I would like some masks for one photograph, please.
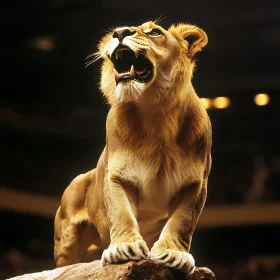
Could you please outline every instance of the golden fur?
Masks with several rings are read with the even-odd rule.
[[[206,198],[207,181],[211,164],[211,126],[207,113],[195,92],[191,82],[194,65],[194,55],[207,44],[207,36],[200,28],[187,24],[172,25],[167,31],[153,22],[148,22],[136,27],[121,27],[114,30],[118,32],[126,31],[128,35],[123,38],[122,44],[130,48],[137,55],[143,52],[153,66],[152,78],[143,84],[134,79],[116,84],[114,65],[111,59],[121,40],[109,33],[100,41],[98,55],[104,59],[101,74],[101,90],[111,106],[106,122],[106,145],[95,169],[74,179],[65,191],[55,219],[55,259],[57,267],[98,258],[102,252],[102,264],[149,258],[156,262],[161,262],[189,273],[194,272],[194,259],[189,253],[192,236]]]

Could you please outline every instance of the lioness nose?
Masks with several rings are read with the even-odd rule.
[[[121,43],[123,39],[127,36],[131,36],[135,34],[137,32],[135,31],[131,31],[128,29],[118,29],[114,31],[113,32],[112,37],[114,38],[118,38]]]

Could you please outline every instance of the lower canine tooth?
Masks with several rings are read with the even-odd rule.
[[[130,71],[130,75],[131,77],[135,77],[135,74],[134,67],[132,64]]]
[[[118,80],[120,76],[120,75],[114,68],[113,71],[116,79]]]

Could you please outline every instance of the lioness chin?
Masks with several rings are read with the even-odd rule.
[[[192,236],[205,202],[207,190],[207,181],[211,164],[211,126],[207,113],[195,92],[191,82],[194,65],[194,55],[207,44],[207,36],[200,28],[187,24],[172,25],[167,31],[153,22],[147,22],[139,26],[121,27],[103,37],[99,45],[99,51],[95,56],[103,58],[100,89],[111,105],[106,124],[106,145],[97,164],[96,168],[75,178],[65,191],[55,218],[54,255],[57,267],[85,261],[89,261],[100,257],[99,253],[103,252],[101,260],[102,264],[119,263],[131,260],[151,259],[191,274],[195,267],[194,259],[189,252]]]

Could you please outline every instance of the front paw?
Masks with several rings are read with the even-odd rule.
[[[136,261],[144,259],[147,259],[149,254],[149,250],[144,240],[140,240],[130,243],[120,243],[112,245],[109,246],[108,249],[104,250],[101,260],[101,264],[104,266],[107,264],[113,263],[117,263],[126,262],[131,260]]]
[[[161,263],[166,265],[175,269],[177,269],[189,275],[194,273],[195,268],[195,262],[193,256],[190,254],[185,252],[173,250],[166,248],[162,248],[162,246],[156,246],[157,242],[151,251],[150,258],[151,260],[157,263]]]

